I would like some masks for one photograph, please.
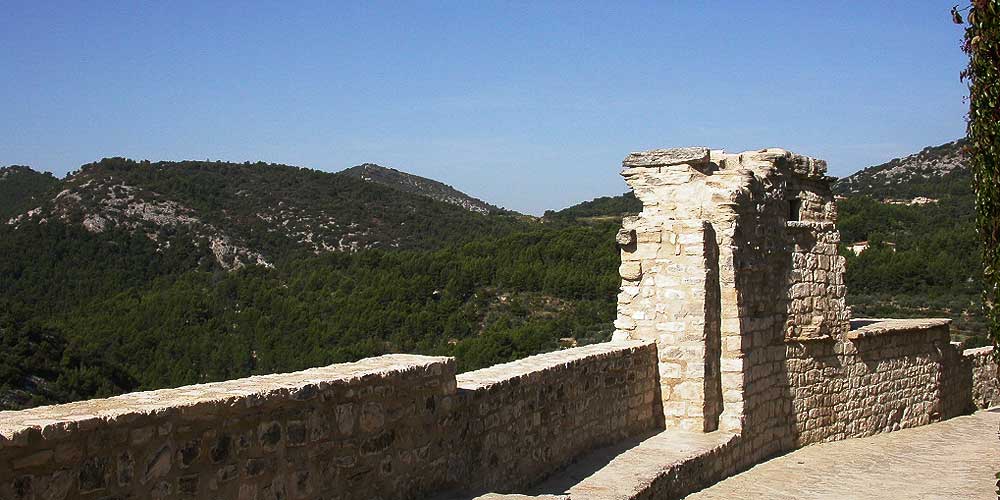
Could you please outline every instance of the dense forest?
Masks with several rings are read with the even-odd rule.
[[[632,194],[598,199],[545,215],[540,223],[510,212],[483,214],[351,177],[277,165],[206,162],[156,163],[111,159],[88,165],[63,181],[19,167],[0,169],[0,184],[5,220],[32,210],[33,216],[0,225],[0,410],[317,366],[391,352],[411,352],[456,356],[460,370],[469,370],[567,346],[603,341],[611,335],[619,277],[614,237],[622,215],[642,209]],[[851,193],[839,201],[843,242],[869,240],[871,248],[857,256],[847,250],[849,298],[857,316],[947,316],[955,318],[958,335],[970,345],[981,342],[980,271],[969,194],[961,189],[960,169],[942,192],[920,191],[938,201],[922,205],[890,204],[868,192]],[[232,268],[217,257],[220,238],[265,256],[269,264]],[[347,237],[358,243],[344,250],[325,251],[317,242],[343,241]]]
[[[0,234],[0,275],[16,278],[2,281],[0,337],[5,347],[0,353],[0,383],[9,394],[8,407],[298,369],[391,352],[414,352],[455,355],[463,371],[558,348],[560,338],[574,338],[579,344],[604,340],[610,335],[617,287],[617,257],[613,237],[617,225],[533,228],[500,237],[486,237],[432,251],[376,250],[354,253],[332,253],[301,259],[273,269],[255,266],[234,273],[196,265],[207,261],[195,252],[161,253],[143,237],[125,233],[94,236],[73,226],[51,223],[29,233]],[[37,248],[30,263],[19,257],[21,248]]]
[[[59,184],[59,180],[50,173],[40,173],[24,166],[11,166],[0,169],[0,223],[4,223],[10,218],[23,213],[37,206],[43,197]]]

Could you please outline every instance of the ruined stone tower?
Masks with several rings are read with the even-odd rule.
[[[825,162],[775,148],[732,154],[699,147],[634,152],[624,159],[622,174],[644,207],[639,216],[626,218],[618,237],[622,258],[615,338],[655,340],[658,346],[661,393],[667,427],[709,431],[718,429],[738,431],[755,419],[763,425],[788,412],[786,399],[767,393],[780,385],[769,382],[784,372],[787,344],[840,337],[849,328],[849,312],[845,304],[844,259],[837,254],[839,234],[835,227],[836,211]]]

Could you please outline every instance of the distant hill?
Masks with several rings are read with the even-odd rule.
[[[13,165],[6,167],[0,167],[0,223],[6,222],[9,218],[25,212],[38,205],[45,194],[49,192],[59,184],[59,180],[50,173],[43,173],[37,172],[28,167]]]
[[[592,218],[620,218],[626,214],[634,214],[642,211],[642,204],[631,191],[618,196],[601,197],[574,205],[558,211],[545,211],[544,218],[548,220],[572,220]]]
[[[5,210],[12,214],[3,221],[14,228],[56,220],[80,225],[93,234],[115,229],[137,231],[162,246],[192,244],[209,249],[221,267],[233,269],[250,264],[272,265],[277,261],[298,253],[350,252],[375,248],[428,249],[476,235],[489,234],[515,222],[509,218],[472,213],[456,206],[347,175],[335,174],[278,164],[185,161],[179,162],[139,162],[122,158],[109,158],[82,167],[62,181],[22,168],[7,174],[23,186],[31,180],[31,196],[23,194]]]
[[[376,164],[366,163],[338,172],[342,175],[390,187],[405,192],[427,197],[439,201],[459,206],[470,211],[486,214],[498,212],[499,208],[457,190],[451,186],[434,180],[414,175],[391,168],[384,167]]]
[[[893,159],[885,163],[868,167],[835,183],[834,192],[840,195],[861,195],[884,201],[911,201],[917,197],[936,199],[945,196],[972,196],[971,177],[966,155],[963,150],[966,143],[964,138],[938,146],[925,148],[919,152],[905,157]]]

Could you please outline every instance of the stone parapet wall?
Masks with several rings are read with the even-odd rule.
[[[946,392],[945,415],[949,417],[1000,404],[1000,375],[993,347],[985,347],[961,351],[959,343],[952,343],[952,350],[948,351],[945,379]]]
[[[458,406],[449,429],[454,440],[449,470],[450,478],[460,489],[472,492],[481,490],[510,491],[535,483],[584,452],[662,428],[655,345],[647,342],[627,342],[619,344],[600,344],[541,355],[458,375]]]
[[[455,395],[454,363],[451,359],[408,355],[391,355],[294,373],[263,376],[19,411],[0,413],[0,499],[133,498],[245,498],[249,499],[350,498],[417,498],[445,483],[448,451],[437,421],[445,414],[445,399]]]
[[[177,499],[181,498],[320,499],[422,498],[442,490],[517,485],[542,477],[588,450],[662,427],[656,370],[655,345],[631,341],[623,344],[601,344],[552,353],[457,376],[453,359],[411,355],[390,355],[293,373],[263,376],[10,412],[0,412],[0,499],[39,500],[126,498]]]
[[[977,408],[988,408],[995,405],[1000,405],[1000,372],[993,346],[973,349],[963,351],[963,358],[967,360],[970,365],[972,383],[971,392],[972,404]]]
[[[859,437],[925,424],[941,419],[946,411],[945,375],[948,357],[946,351],[955,349],[949,344],[948,320],[891,320],[850,331],[845,339],[788,343],[785,350],[785,368],[788,394],[791,403],[790,426],[792,445],[796,447],[819,442]]]

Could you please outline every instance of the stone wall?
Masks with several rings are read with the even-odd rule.
[[[995,400],[995,369],[983,355],[964,356],[949,343],[947,321],[874,320],[852,329],[843,278],[845,261],[838,253],[840,237],[836,227],[836,209],[825,162],[775,148],[732,154],[705,148],[675,148],[633,153],[624,159],[622,174],[644,207],[638,216],[625,219],[618,237],[622,258],[615,338],[655,340],[658,344],[661,385],[666,428],[737,431],[752,461],[813,442],[862,436],[925,423],[970,409],[972,399]]]
[[[775,148],[734,154],[703,148],[674,148],[632,153],[623,162],[622,174],[644,207],[638,217],[626,219],[619,237],[622,253],[622,292],[619,296],[616,338],[656,340],[659,347],[663,403],[667,428],[739,431],[746,425],[767,425],[771,416],[782,413],[770,382],[781,376],[784,342],[833,337],[847,331],[849,315],[843,278],[844,259],[836,254],[840,236],[835,227],[836,208],[823,162]]]
[[[972,384],[971,391],[972,404],[977,408],[987,408],[996,404],[1000,404],[1000,370],[998,366],[993,347],[984,347],[975,349],[968,349],[963,352],[963,357],[969,361],[970,367]]]
[[[584,452],[663,428],[657,380],[655,344],[630,342],[621,345],[599,344],[537,356],[458,375],[457,410],[447,428],[454,439],[449,469],[450,479],[463,491],[512,491],[535,483]]]
[[[249,499],[312,498],[417,498],[445,483],[448,450],[437,423],[444,411],[446,398],[455,396],[454,362],[447,358],[394,355],[304,371],[156,391],[0,414],[0,498],[23,499],[109,498],[245,498]]]
[[[955,348],[949,344],[948,320],[888,320],[876,322],[850,331],[843,340],[792,343],[787,346],[785,363],[788,395],[791,402],[789,429],[793,448],[824,441],[859,437],[926,424],[943,418],[946,411],[945,375],[949,356],[944,352]]]
[[[298,372],[141,393],[14,412],[0,412],[0,498],[19,500],[85,498],[160,498],[321,499],[423,498],[437,490],[514,486],[541,477],[590,449],[661,427],[654,345],[633,342],[590,346],[547,354],[458,376],[452,358],[392,355]]]

